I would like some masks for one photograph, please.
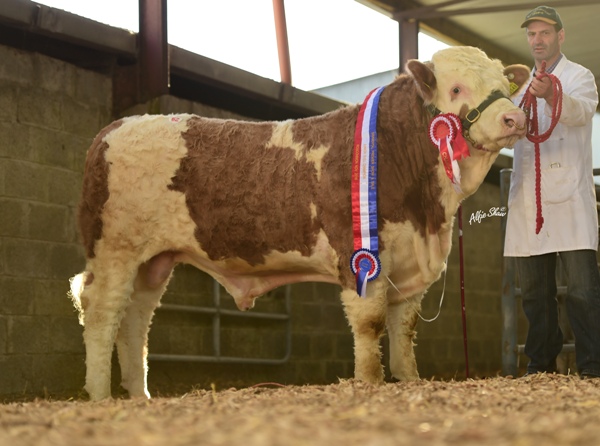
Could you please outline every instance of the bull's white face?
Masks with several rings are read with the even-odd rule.
[[[432,59],[437,86],[432,102],[440,111],[454,113],[463,118],[468,111],[480,105],[495,89],[507,96],[495,101],[483,111],[479,119],[473,124],[469,130],[470,135],[477,145],[492,151],[497,151],[504,147],[512,147],[518,139],[525,135],[525,114],[508,99],[509,93],[509,83],[503,72],[503,67],[500,61],[491,59],[482,51],[473,47],[453,47],[434,53]]]

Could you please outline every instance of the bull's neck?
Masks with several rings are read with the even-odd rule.
[[[471,156],[468,157],[460,162],[461,172],[464,172],[461,179],[461,186],[465,198],[475,193],[487,175],[491,167],[499,155],[499,151],[493,152],[488,152],[470,148]]]

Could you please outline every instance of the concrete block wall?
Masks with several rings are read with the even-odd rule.
[[[75,216],[86,152],[96,132],[113,119],[111,78],[45,56],[0,46],[0,221],[0,398],[82,395],[85,371],[82,329],[67,294],[69,277],[83,269],[84,262],[76,231]],[[339,286],[310,283],[292,285],[292,354],[287,364],[275,365],[150,362],[149,387],[154,396],[188,391],[192,386],[242,386],[265,382],[293,384],[328,383],[353,376],[353,340],[339,300]],[[498,218],[490,218],[478,224],[468,225],[469,213],[488,209],[499,201],[498,187],[484,183],[477,194],[466,202],[463,209],[469,346],[472,375],[489,376],[500,371],[501,320],[500,315],[501,251]],[[434,323],[419,322],[416,353],[422,377],[457,378],[465,376],[458,273],[458,244],[455,230],[455,245],[450,258],[441,316]],[[213,338],[211,317],[157,310],[150,335],[150,353],[212,355]],[[222,321],[222,355],[279,358],[285,353],[285,331],[280,323],[234,319]],[[191,267],[179,266],[162,302],[206,306],[212,301],[212,279]],[[185,112],[221,118],[244,118],[216,108],[170,96],[164,96],[130,110],[126,114]],[[283,311],[283,291],[278,289],[258,300],[256,311]],[[436,312],[442,287],[440,282],[432,287],[425,299],[422,313],[427,318]],[[119,372],[114,362],[113,388],[118,392]],[[234,308],[232,299],[224,294],[224,304]]]
[[[501,368],[501,344],[502,328],[501,305],[502,263],[501,220],[499,216],[490,216],[477,221],[477,213],[489,215],[491,209],[500,207],[499,187],[484,182],[476,193],[462,203],[463,237],[464,293],[466,317],[468,357],[470,377],[487,377],[499,375]],[[440,299],[444,295],[440,316],[433,322],[418,321],[416,355],[422,376],[461,379],[465,377],[466,369],[462,315],[458,221],[456,219],[453,237],[453,246],[449,259],[444,293],[443,278],[431,287],[423,301],[423,316],[430,319],[437,313]]]
[[[99,128],[111,119],[111,82],[108,78],[35,53],[28,53],[0,45],[0,394],[42,394],[76,388],[71,383],[79,381],[83,371],[81,330],[66,294],[66,279],[83,266],[81,251],[78,245],[74,222],[74,211],[79,195],[83,162],[86,150]]]

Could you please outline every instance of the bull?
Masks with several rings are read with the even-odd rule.
[[[428,63],[410,60],[404,73],[380,91],[376,113],[378,175],[376,180],[378,240],[377,277],[368,277],[361,297],[356,272],[350,266],[355,247],[351,190],[353,153],[360,104],[346,106],[319,116],[280,122],[248,122],[214,119],[185,114],[126,117],[114,122],[99,132],[87,153],[78,220],[86,258],[85,271],[71,279],[71,295],[83,323],[87,373],[85,388],[93,401],[110,397],[111,353],[116,342],[123,386],[131,397],[147,398],[147,342],[150,322],[177,264],[187,263],[209,274],[226,288],[241,311],[253,308],[255,298],[281,285],[309,281],[340,284],[342,304],[354,337],[355,378],[377,384],[384,380],[379,339],[387,328],[390,341],[390,370],[399,381],[419,379],[413,348],[417,315],[425,290],[442,275],[450,249],[454,216],[461,201],[476,191],[502,148],[512,146],[525,132],[525,114],[509,100],[509,79],[519,87],[529,77],[526,66],[506,67],[473,47],[454,47],[437,52]],[[463,120],[468,156],[452,160],[452,169],[460,168],[460,180],[452,176],[431,135],[431,121],[437,116],[452,114]]]

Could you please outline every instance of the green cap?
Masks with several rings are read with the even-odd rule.
[[[535,21],[542,21],[548,23],[552,25],[558,25],[559,29],[563,29],[563,25],[560,17],[558,13],[554,8],[546,6],[538,6],[527,14],[524,22],[522,23],[521,28],[525,28],[530,22]]]

